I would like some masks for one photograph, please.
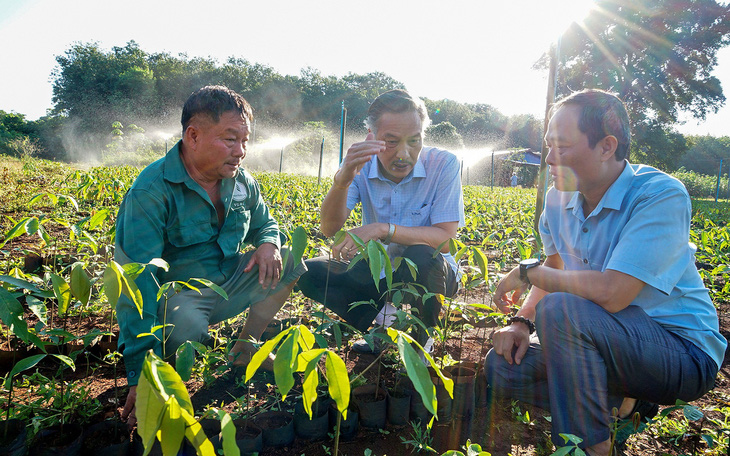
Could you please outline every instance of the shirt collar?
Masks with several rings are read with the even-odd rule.
[[[627,160],[624,160],[625,164],[623,171],[605,193],[594,210],[595,214],[599,212],[604,208],[615,210],[620,210],[624,197],[630,186],[635,173],[633,168]],[[584,200],[583,195],[576,191],[566,205],[565,209],[572,209],[581,208]]]
[[[182,183],[189,179],[191,179],[182,161],[180,154],[182,141],[180,141],[172,147],[165,156],[164,165],[164,176],[165,180],[176,183]]]
[[[405,183],[415,178],[426,178],[426,171],[425,166],[423,163],[423,158],[425,147],[423,147],[420,152],[417,161],[412,170],[399,184]],[[394,183],[381,173],[377,155],[374,155],[371,159],[373,163],[368,174],[368,179],[378,179],[392,183]]]

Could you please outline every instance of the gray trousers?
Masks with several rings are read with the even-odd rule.
[[[167,333],[166,353],[173,354],[178,347],[187,341],[205,342],[210,339],[208,326],[239,315],[253,304],[263,300],[294,282],[307,270],[303,262],[296,264],[292,261],[288,261],[282,273],[281,280],[274,289],[263,289],[258,281],[258,265],[247,273],[243,271],[253,254],[253,250],[241,255],[236,271],[229,280],[219,286],[229,295],[227,300],[208,287],[199,288],[200,284],[194,281],[190,283],[201,291],[186,289],[168,298],[166,307],[164,301],[160,302],[158,317],[161,324],[172,324]],[[282,249],[282,257],[289,254],[287,249]]]

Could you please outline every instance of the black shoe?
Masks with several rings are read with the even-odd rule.
[[[374,354],[376,355],[381,353],[383,349],[384,342],[380,337],[374,336],[372,338],[372,345],[368,343],[367,339],[360,339],[354,342],[352,346],[352,350],[358,353],[363,354]]]

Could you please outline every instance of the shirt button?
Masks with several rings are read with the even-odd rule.
[[[583,261],[584,264],[588,264],[588,260],[584,258]]]
[[[585,227],[582,229],[583,233],[587,233],[588,232],[588,228],[586,227]]]
[[[134,378],[136,376],[136,372],[134,371],[130,371],[128,374],[128,375],[130,378]]]

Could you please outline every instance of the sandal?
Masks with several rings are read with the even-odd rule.
[[[637,401],[630,413],[624,418],[619,418],[617,422],[617,429],[614,441],[616,449],[623,449],[626,441],[632,434],[639,433],[646,429],[646,424],[648,424],[654,416],[656,416],[659,410],[659,405],[655,403],[643,400],[637,400]],[[635,429],[633,418],[638,412],[639,416],[638,425]]]

